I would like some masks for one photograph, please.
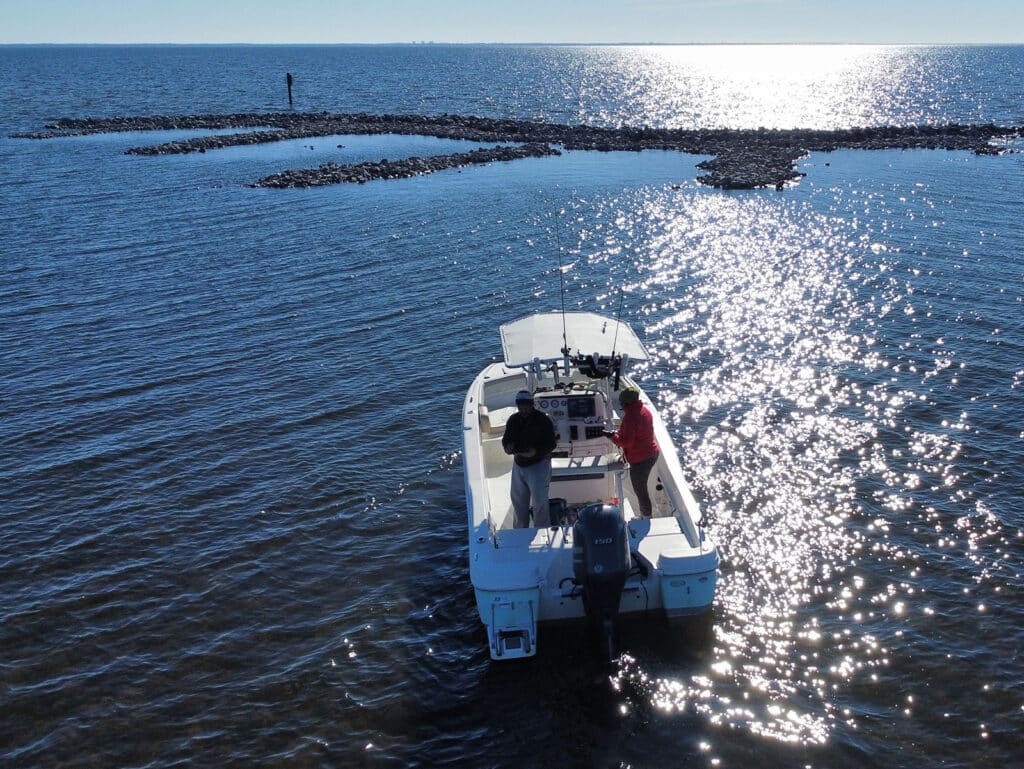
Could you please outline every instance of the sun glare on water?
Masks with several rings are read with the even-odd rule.
[[[563,83],[568,95],[580,104],[579,119],[609,123],[644,124],[683,128],[834,128],[888,123],[890,113],[917,95],[923,86],[916,73],[921,64],[920,50],[882,46],[786,45],[628,46],[601,50],[588,57],[582,71]],[[625,97],[624,114],[615,114],[604,108],[596,118],[588,114],[590,83],[615,82]]]
[[[882,426],[875,417],[891,405],[884,383],[868,384],[882,363],[870,331],[876,309],[860,297],[864,285],[881,297],[899,290],[875,259],[869,238],[844,222],[762,197],[690,196],[682,205],[667,192],[648,197],[640,215],[606,213],[625,238],[645,243],[624,247],[613,238],[590,259],[594,263],[620,264],[633,249],[647,255],[631,272],[624,291],[647,321],[652,359],[643,377],[658,382],[654,396],[680,442],[681,455],[702,498],[726,559],[718,594],[713,657],[704,671],[687,680],[623,657],[615,685],[647,700],[648,706],[664,713],[697,713],[715,725],[742,729],[786,744],[821,745],[844,714],[834,705],[836,687],[847,688],[887,664],[888,651],[850,609],[870,587],[854,566],[867,543],[859,527],[858,484],[873,458],[864,456]],[[826,630],[819,618],[821,612],[847,618]]]

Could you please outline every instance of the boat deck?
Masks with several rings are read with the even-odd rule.
[[[575,511],[586,504],[601,501],[611,501],[620,506],[626,521],[636,516],[637,504],[635,495],[628,478],[628,467],[617,452],[597,456],[583,457],[554,457],[552,461],[552,476],[549,491],[549,499],[564,499],[569,515],[566,523],[571,523]],[[509,496],[513,458],[503,452],[500,433],[484,441],[487,495],[491,503],[490,511],[493,527],[497,530],[513,528],[513,514]],[[665,494],[659,492],[660,483],[656,473],[652,473],[654,517],[671,517],[674,513]]]

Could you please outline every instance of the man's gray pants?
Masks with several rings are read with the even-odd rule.
[[[546,527],[550,525],[550,517],[548,497],[551,474],[551,459],[547,458],[537,463],[524,468],[513,462],[511,481],[511,497],[514,513],[514,528],[530,527],[530,519],[531,497],[534,516],[534,527]]]

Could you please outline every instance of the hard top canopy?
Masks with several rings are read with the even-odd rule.
[[[561,349],[567,345],[570,356],[598,354],[609,357],[612,353],[628,355],[631,360],[648,360],[647,350],[630,326],[624,322],[589,312],[556,312],[531,314],[500,326],[505,364],[513,367],[530,365],[536,358],[546,362],[561,361],[564,357]]]

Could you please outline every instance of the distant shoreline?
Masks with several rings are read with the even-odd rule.
[[[161,155],[211,151],[222,148],[324,136],[385,134],[418,135],[494,144],[521,145],[426,158],[414,158],[346,166],[330,163],[315,168],[285,171],[253,182],[253,187],[304,187],[419,175],[465,165],[560,154],[551,144],[568,150],[605,151],[667,150],[714,157],[696,165],[707,173],[696,178],[703,184],[722,189],[784,188],[804,175],[796,171],[796,161],[810,153],[849,149],[929,149],[966,150],[985,155],[997,155],[1007,151],[991,141],[1023,135],[1024,127],[975,124],[858,127],[832,130],[800,129],[678,129],[639,127],[614,128],[452,115],[378,115],[362,113],[262,113],[62,119],[46,126],[46,131],[14,134],[12,138],[42,139],[102,133],[167,130],[247,129],[240,133],[204,136],[126,150],[128,154]]]
[[[10,42],[0,43],[0,48],[35,47],[106,48],[127,47],[141,48],[192,47],[213,48],[217,47],[316,48],[347,47],[502,47],[745,47],[780,47],[803,46],[913,48],[962,47],[1024,47],[1024,41],[1010,42],[917,42],[824,41],[731,42],[657,42],[653,41],[589,42],[541,42],[537,41],[505,42],[388,41],[370,42],[291,42],[280,43],[260,42],[36,42]]]

